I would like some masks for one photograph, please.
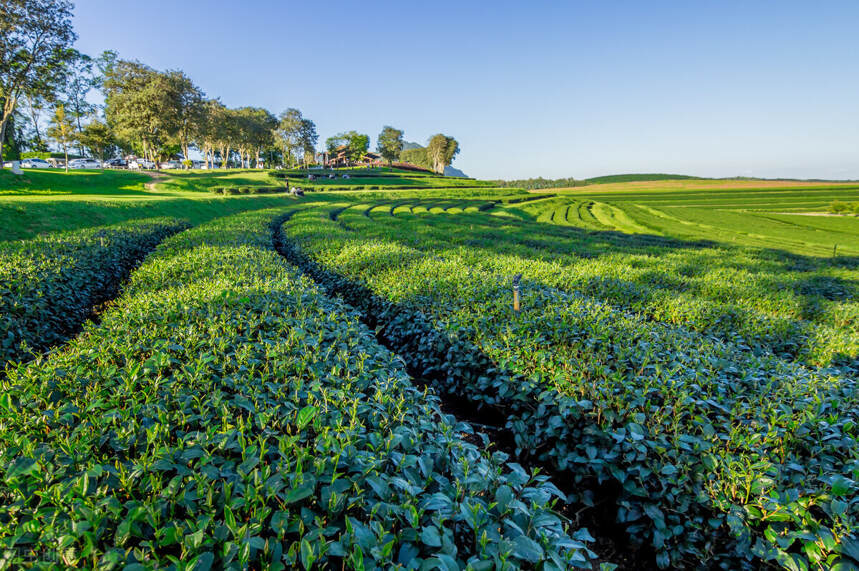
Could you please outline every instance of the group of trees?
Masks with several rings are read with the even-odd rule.
[[[445,167],[451,164],[453,160],[460,151],[459,143],[452,137],[437,133],[430,138],[426,147],[413,143],[405,143],[400,155],[401,161],[432,170],[440,174],[444,172]]]
[[[254,107],[230,108],[205,94],[187,75],[178,70],[159,71],[139,62],[120,58],[111,50],[94,59],[72,48],[76,35],[72,27],[72,4],[67,0],[1,0],[0,9],[0,157],[17,157],[22,150],[47,153],[49,140],[67,156],[70,150],[104,160],[121,152],[133,153],[155,162],[181,154],[187,161],[192,148],[199,150],[210,167],[217,162],[251,167],[260,164],[306,165],[314,161],[318,136],[315,124],[293,107],[276,116],[266,109]],[[386,125],[378,136],[377,151],[390,164],[398,160],[441,172],[459,152],[459,144],[451,137],[440,134],[431,137],[426,147],[404,143],[403,131]],[[325,143],[329,153],[345,148],[347,160],[358,163],[369,150],[370,136],[349,130],[327,138]],[[89,101],[92,91],[100,90],[105,98],[103,107]]]

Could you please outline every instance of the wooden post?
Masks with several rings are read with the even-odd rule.
[[[517,274],[513,279],[513,307],[514,311],[518,313],[520,310],[520,299],[519,295],[520,291],[519,285],[522,274]]]

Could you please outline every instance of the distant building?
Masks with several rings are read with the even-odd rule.
[[[347,154],[348,149],[346,145],[342,145],[329,153],[321,153],[324,165],[329,168],[339,168],[353,166],[381,166],[385,162],[379,154],[367,151],[358,161],[350,161]]]

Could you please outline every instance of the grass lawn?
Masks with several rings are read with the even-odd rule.
[[[212,187],[276,185],[279,181],[270,176],[266,170],[241,169],[237,170],[216,170],[164,171],[154,183],[153,189],[162,192],[208,192]]]
[[[77,229],[154,216],[173,216],[185,219],[195,225],[217,217],[244,211],[272,207],[288,203],[294,199],[286,195],[246,196],[224,197],[205,192],[209,186],[223,185],[228,178],[231,184],[246,180],[258,185],[268,175],[258,171],[227,171],[219,172],[199,171],[183,173],[161,173],[151,191],[147,186],[154,178],[146,173],[106,170],[71,171],[27,170],[24,175],[15,175],[4,169],[0,174],[0,218],[4,223],[0,229],[0,241],[31,238],[40,233]]]

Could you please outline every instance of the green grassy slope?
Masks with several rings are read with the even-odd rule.
[[[520,208],[539,221],[594,230],[611,230],[634,234],[650,234],[696,240],[710,240],[725,244],[776,249],[804,255],[825,256],[834,254],[859,255],[859,218],[843,216],[824,216],[833,202],[859,198],[859,184],[785,181],[671,179],[662,181],[606,182],[597,186],[551,190],[558,197],[549,202],[543,201]]]

